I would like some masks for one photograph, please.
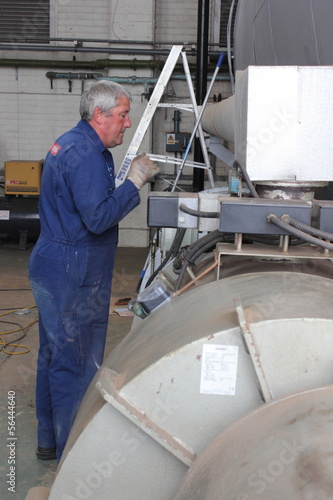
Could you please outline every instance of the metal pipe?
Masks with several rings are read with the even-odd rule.
[[[168,56],[171,51],[168,49],[147,49],[125,48],[97,47],[84,47],[79,44],[73,46],[43,45],[19,44],[15,43],[9,44],[0,44],[0,50],[7,50],[49,52],[58,52],[91,53],[123,54],[128,55],[150,55],[154,56],[158,55],[163,56]],[[197,51],[188,50],[188,55],[197,56]],[[208,54],[214,56],[220,53],[213,51]]]
[[[126,77],[113,77],[103,76],[99,78],[97,79],[99,79],[116,81],[122,83],[134,83],[132,84],[141,83],[145,84],[149,83],[153,84],[157,83],[158,79],[159,78],[139,77],[134,76]],[[186,75],[172,75],[169,80],[184,80],[186,79]],[[230,81],[230,77],[228,76],[220,76],[215,79],[215,80],[224,81]],[[208,75],[208,80],[210,80],[214,77]],[[193,75],[191,79],[194,79]]]
[[[273,224],[282,229],[288,233],[298,238],[300,238],[308,243],[316,245],[328,250],[333,251],[333,244],[329,242],[320,239],[293,227],[279,218],[275,214],[271,214],[267,216],[267,221]]]
[[[88,69],[92,70],[97,69],[102,69],[111,67],[114,68],[130,68],[134,70],[141,68],[148,69],[146,68],[155,69],[162,69],[164,65],[164,61],[144,60],[131,59],[126,60],[116,59],[112,60],[108,59],[100,59],[93,61],[83,61],[71,60],[67,61],[51,60],[25,59],[0,59],[0,66],[21,67],[68,68],[73,69]],[[181,65],[178,65],[180,70]]]
[[[133,59],[129,60],[117,59],[98,59],[94,61],[83,61],[71,60],[67,61],[51,60],[25,59],[0,59],[0,67],[24,67],[47,68],[61,68],[73,70],[77,70],[81,69],[88,70],[100,70],[108,68],[129,68],[135,71],[138,69],[153,69],[161,70],[165,63],[164,61],[148,60],[141,60]],[[183,67],[180,63],[175,66],[175,71],[183,71]],[[221,80],[230,81],[229,75],[225,75],[217,78]],[[215,66],[211,65],[208,68],[213,71]],[[190,65],[192,70],[196,68],[195,64]],[[177,75],[173,75],[172,78],[176,78]]]
[[[174,132],[175,134],[179,133],[180,128],[179,125],[181,120],[180,115],[180,110],[175,110],[174,113],[174,119],[173,117],[174,125]]]
[[[15,44],[5,45],[0,44],[0,49],[3,50],[34,51],[43,52],[58,52],[91,53],[123,54],[130,55],[160,55],[167,56],[170,51],[166,49],[157,50],[147,49],[121,48],[99,47],[83,47],[78,45],[73,47],[64,46],[46,45],[39,45]]]
[[[329,232],[318,229],[314,227],[308,225],[300,221],[296,220],[288,215],[283,215],[281,218],[282,221],[302,231],[318,238],[322,238],[329,241],[333,241],[333,234]]]
[[[71,42],[75,44],[84,43],[105,43],[117,45],[139,45],[162,46],[181,45],[190,47],[192,51],[197,44],[194,42],[175,41],[171,44],[169,41],[164,41],[140,40],[107,39],[87,38],[58,37],[42,38],[44,39],[27,37],[26,39],[20,38],[20,43],[37,43],[62,42]],[[221,51],[226,51],[228,47],[221,47],[219,43],[209,43],[209,47],[217,47]],[[8,43],[8,38],[0,38],[0,43]]]
[[[209,18],[209,0],[199,0],[198,5],[197,41],[197,60],[196,83],[196,98],[198,105],[202,105],[207,90],[206,79],[207,81],[208,48]],[[204,190],[204,172],[198,169],[195,169],[193,175],[193,190],[198,192]],[[194,142],[194,161],[203,162],[203,156],[199,140],[197,138]]]

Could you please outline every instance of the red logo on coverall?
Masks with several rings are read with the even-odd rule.
[[[56,156],[60,150],[61,148],[62,147],[55,142],[51,147],[50,150],[49,150],[52,155]]]

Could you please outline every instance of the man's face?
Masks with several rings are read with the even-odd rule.
[[[130,103],[127,97],[123,96],[119,100],[118,104],[111,112],[110,116],[106,116],[104,113],[100,113],[100,121],[98,134],[103,143],[106,148],[112,148],[121,144],[122,144],[124,135],[127,128],[131,127],[131,122],[129,117]]]

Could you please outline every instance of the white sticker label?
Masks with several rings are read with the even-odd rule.
[[[10,211],[8,210],[0,210],[0,220],[9,220],[10,216]]]
[[[238,346],[203,344],[201,375],[200,393],[206,394],[227,395],[235,395],[236,389],[236,384],[238,357]]]

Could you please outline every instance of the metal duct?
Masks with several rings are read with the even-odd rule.
[[[329,0],[239,0],[235,21],[234,40],[235,70],[244,70],[250,65],[297,65],[302,66],[333,65],[333,54],[332,50],[333,40],[332,24],[333,20],[333,3]]]
[[[218,137],[220,137],[230,142],[234,142],[235,116],[235,99],[233,95],[217,104],[208,106],[203,114],[201,123],[204,130],[209,133]]]

